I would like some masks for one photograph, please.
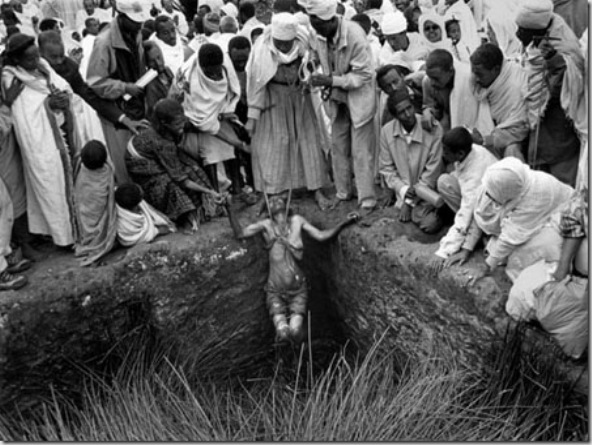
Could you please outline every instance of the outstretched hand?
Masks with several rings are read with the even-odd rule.
[[[347,216],[346,218],[348,223],[351,224],[355,223],[360,220],[360,215],[356,212],[350,212]]]

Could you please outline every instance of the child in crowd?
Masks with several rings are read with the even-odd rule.
[[[92,264],[110,251],[115,243],[116,235],[116,213],[114,195],[114,170],[108,158],[106,146],[101,142],[93,139],[85,145],[81,151],[81,166],[75,181],[75,196],[77,207],[77,214],[80,230],[80,239],[75,248],[75,255],[83,257],[81,264],[84,266]]]
[[[143,190],[137,184],[131,183],[127,183],[118,187],[115,192],[115,197],[117,217],[117,239],[124,246],[128,247],[143,243],[148,243],[152,241],[159,235],[171,233],[176,231],[175,227],[171,220],[163,214],[155,209],[143,200]]]
[[[470,62],[470,57],[471,53],[469,49],[466,45],[461,42],[461,36],[462,38],[460,22],[455,18],[451,18],[445,22],[445,26],[447,35],[451,40],[453,45],[452,52],[453,55],[456,60],[464,62]]]

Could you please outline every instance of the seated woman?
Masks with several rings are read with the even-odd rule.
[[[133,138],[128,145],[126,156],[126,167],[131,177],[144,191],[146,201],[177,223],[193,231],[197,230],[199,223],[220,214],[223,209],[218,204],[225,200],[223,196],[216,192],[210,184],[206,175],[197,162],[178,149],[178,144],[181,140],[186,119],[181,104],[171,99],[162,99],[155,105],[151,126]]]
[[[154,240],[157,236],[175,232],[175,226],[166,216],[155,209],[146,202],[143,198],[143,191],[139,185],[131,183],[125,183],[117,188],[115,192],[116,214],[117,212],[116,227],[117,239],[122,246],[129,247],[139,244],[145,243],[149,243]]]
[[[546,173],[532,170],[517,158],[509,157],[496,162],[487,169],[483,178],[481,190],[474,212],[474,217],[478,227],[491,237],[487,246],[488,255],[472,282],[477,280],[492,272],[507,261],[506,274],[514,281],[523,269],[542,259],[549,261],[559,261],[562,239],[556,225],[551,224],[551,216],[558,216],[562,205],[568,202],[574,193],[574,189]]]

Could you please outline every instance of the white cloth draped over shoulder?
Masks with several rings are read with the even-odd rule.
[[[265,87],[274,76],[280,63],[288,63],[299,57],[305,57],[307,50],[307,37],[306,30],[300,25],[298,31],[292,51],[287,55],[280,53],[274,46],[271,34],[271,27],[266,27],[263,35],[256,41],[246,67],[247,77],[247,98],[250,117],[258,118],[259,113],[265,107]],[[254,59],[258,63],[252,63]]]
[[[167,226],[173,233],[175,230],[175,226],[169,218],[154,208],[143,199],[139,205],[140,213],[133,212],[123,208],[116,204],[117,218],[117,239],[123,246],[128,247],[143,243],[148,243],[155,239],[159,233],[158,226]]]
[[[451,128],[459,126],[464,126],[470,129],[477,128],[481,134],[489,134],[494,130],[494,125],[489,107],[486,103],[479,101],[473,93],[472,86],[472,77],[470,65],[460,62],[454,61],[455,74],[454,79],[454,85],[450,95],[450,118]]]
[[[517,27],[515,21],[516,11],[506,7],[504,4],[494,4],[484,19],[486,30],[488,26],[493,33],[498,46],[504,55],[506,59],[515,60],[519,60],[522,52],[522,45],[516,35]]]
[[[184,92],[183,108],[188,119],[202,132],[216,134],[220,128],[218,117],[220,113],[234,112],[241,93],[240,84],[233,66],[227,54],[224,54],[224,75],[222,80],[212,80],[205,75],[198,61],[198,54],[197,52],[186,61],[178,74],[176,83],[181,84]]]
[[[27,208],[30,233],[51,235],[55,244],[61,246],[66,246],[74,243],[77,235],[73,197],[73,182],[71,161],[63,134],[60,128],[64,121],[64,113],[50,110],[47,104],[47,99],[52,90],[56,89],[68,92],[72,97],[72,91],[69,85],[64,79],[57,75],[44,59],[40,59],[39,65],[44,72],[31,73],[20,67],[5,66],[2,76],[2,87],[8,88],[16,76],[25,86],[11,107],[15,131],[21,150],[27,193]]]
[[[181,39],[177,37],[175,47],[165,43],[154,34],[148,39],[154,42],[161,50],[163,55],[164,63],[172,72],[175,75],[185,62],[185,49]]]
[[[497,124],[495,128],[501,130],[516,129],[528,132],[527,112],[525,102],[527,83],[526,73],[522,67],[518,64],[510,61],[504,61],[499,75],[493,83],[487,88],[482,88],[473,81],[471,82],[474,96],[479,100],[479,109],[486,113],[488,108],[491,117]],[[501,140],[494,132],[494,138],[493,143],[496,148],[504,148],[507,141]]]
[[[474,214],[478,226],[486,233],[494,237],[488,246],[490,256],[496,265],[511,254],[515,248],[529,241],[543,226],[554,213],[561,209],[562,205],[568,202],[574,193],[574,189],[546,173],[532,170],[526,164],[514,157],[507,157],[490,166],[484,175]]]

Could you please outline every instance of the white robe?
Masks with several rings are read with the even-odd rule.
[[[3,89],[9,87],[15,75],[25,84],[24,88],[11,107],[15,132],[21,150],[27,194],[27,208],[30,233],[51,235],[56,245],[65,246],[75,243],[73,206],[72,197],[71,166],[64,166],[60,153],[60,146],[64,144],[63,136],[59,135],[61,140],[56,139],[50,119],[56,119],[58,126],[63,117],[62,113],[51,112],[51,117],[45,107],[45,102],[50,92],[45,78],[37,77],[21,68],[5,67],[2,76]],[[71,93],[71,89],[65,80],[58,76],[44,60],[40,58],[40,63],[49,73],[51,83],[57,88]],[[67,168],[70,174],[70,183],[66,172]]]

